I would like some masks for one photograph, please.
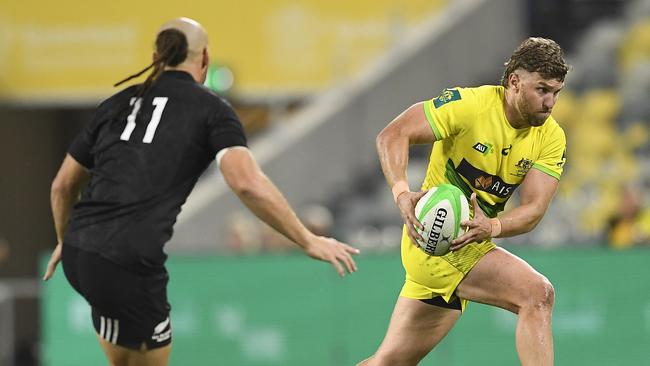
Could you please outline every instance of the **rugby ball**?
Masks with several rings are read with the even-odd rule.
[[[432,187],[417,203],[415,209],[416,218],[423,224],[425,230],[417,230],[424,240],[424,242],[418,241],[418,245],[426,254],[434,256],[442,256],[449,252],[449,248],[451,241],[463,234],[463,230],[459,227],[461,222],[469,219],[470,212],[468,200],[460,189],[453,185],[449,184],[443,184],[436,187]]]

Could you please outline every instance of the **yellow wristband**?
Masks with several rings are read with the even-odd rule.
[[[501,221],[497,218],[492,218],[490,219],[491,227],[491,237],[495,238],[499,236],[501,233],[502,229],[502,225]]]
[[[410,191],[408,184],[406,181],[401,180],[401,181],[396,182],[392,187],[392,192],[394,199],[395,202],[397,202],[397,199],[400,194],[405,192]]]

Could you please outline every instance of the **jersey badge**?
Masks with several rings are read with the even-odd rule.
[[[171,336],[171,332],[170,319],[168,316],[164,321],[155,326],[153,336],[150,338],[158,342],[162,342],[167,340],[172,337]]]
[[[519,161],[515,166],[518,172],[510,174],[520,177],[521,177],[525,176],[530,169],[532,168],[533,164],[532,160],[524,158],[523,158],[519,160]]]
[[[460,100],[461,96],[459,91],[454,89],[444,89],[440,95],[432,101],[435,107],[435,108],[439,108],[443,105],[456,100]]]
[[[493,145],[489,143],[485,143],[477,142],[472,148],[479,152],[484,156],[489,153],[493,152]]]

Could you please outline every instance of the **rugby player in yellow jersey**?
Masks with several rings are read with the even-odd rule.
[[[381,165],[405,224],[401,253],[406,275],[405,283],[396,304],[385,338],[376,353],[358,365],[415,365],[431,351],[451,329],[459,318],[468,300],[499,307],[517,314],[516,347],[522,365],[552,365],[554,357],[551,324],[554,290],[549,280],[521,259],[492,243],[491,238],[513,236],[531,231],[542,218],[557,188],[565,161],[565,134],[550,114],[556,102],[569,68],[563,58],[562,48],[552,40],[540,38],[528,38],[515,51],[507,62],[500,86],[446,89],[436,98],[413,105],[393,120],[377,137],[377,147]],[[452,242],[451,252],[441,257],[428,256],[413,242],[422,238],[416,229],[422,227],[415,217],[414,206],[427,189],[443,183],[451,183],[460,188],[470,200],[472,208],[471,220],[460,224],[468,231]],[[407,184],[406,171],[410,144],[434,143],[429,164],[421,192],[411,192]],[[520,198],[519,206],[501,215],[497,215],[518,187]]]

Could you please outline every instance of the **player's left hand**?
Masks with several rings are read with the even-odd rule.
[[[476,193],[473,193],[470,198],[470,202],[474,209],[474,219],[467,221],[460,222],[460,227],[466,230],[464,234],[452,241],[452,244],[449,249],[453,251],[460,249],[466,245],[473,242],[480,242],[489,238],[492,233],[492,228],[490,220],[485,214],[479,206],[477,202]]]
[[[44,282],[48,280],[53,276],[57,266],[61,259],[62,244],[58,243],[52,254],[50,259],[48,263],[46,272],[43,278]]]
[[[344,277],[346,273],[353,273],[357,271],[357,266],[352,256],[360,253],[359,250],[347,244],[340,242],[333,238],[313,235],[304,246],[305,253],[312,258],[331,263],[339,275],[339,276]]]

